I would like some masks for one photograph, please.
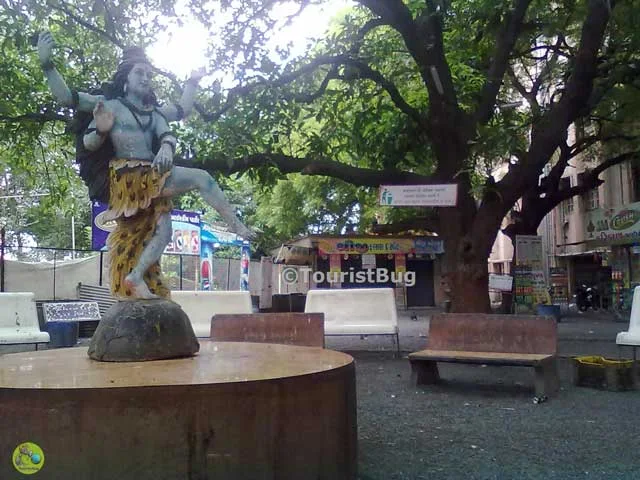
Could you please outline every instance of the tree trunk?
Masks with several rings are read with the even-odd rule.
[[[445,250],[442,260],[442,285],[448,298],[451,302],[451,313],[490,313],[491,309],[488,291],[488,256],[483,253],[491,250],[491,245],[482,245],[481,242],[466,235],[461,226],[456,226],[454,222],[445,222],[446,226],[441,230],[445,246]]]

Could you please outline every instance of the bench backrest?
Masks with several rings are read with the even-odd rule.
[[[353,325],[361,324],[366,325],[397,325],[397,313],[394,292],[392,288],[356,288],[352,289],[312,289],[307,292],[305,307],[305,313],[323,312],[326,324],[337,323],[347,323]]]
[[[40,330],[37,313],[34,293],[28,292],[2,292],[0,295],[0,327],[4,328],[8,327],[12,328]]]
[[[210,337],[211,317],[217,314],[240,313],[252,313],[252,307],[250,293],[247,291],[171,291],[171,300],[179,304],[188,316],[194,329],[196,336],[201,337]]]
[[[455,314],[436,314],[431,317],[427,345],[427,349],[480,352],[492,352],[538,354],[555,354],[557,349],[557,323],[553,317],[528,315]]]
[[[215,314],[211,321],[211,339],[217,341],[230,341],[285,344],[292,345],[316,347],[324,347],[324,316],[320,313],[301,313],[284,312],[278,313],[226,314]]]
[[[636,332],[640,333],[640,286],[634,288],[634,292],[633,296],[631,312],[630,317],[629,332]]]

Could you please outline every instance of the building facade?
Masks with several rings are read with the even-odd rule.
[[[547,284],[551,289],[551,295],[554,303],[570,302],[579,285],[597,286],[602,298],[602,307],[607,308],[614,304],[630,300],[630,292],[633,287],[640,284],[640,159],[633,159],[609,168],[600,175],[604,183],[582,195],[573,197],[563,202],[547,215],[537,231],[542,238]],[[573,158],[563,175],[560,189],[570,188],[580,184],[581,176],[596,166],[603,156],[592,152]],[[513,250],[510,239],[500,233],[496,239],[489,261],[489,272],[510,274]],[[575,140],[575,129],[570,136]]]

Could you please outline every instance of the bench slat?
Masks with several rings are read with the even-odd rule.
[[[491,364],[527,365],[528,366],[537,364],[554,357],[553,355],[545,354],[500,353],[498,352],[470,352],[447,350],[433,350],[427,349],[409,354],[410,361],[418,361],[422,360],[435,361],[468,363]]]

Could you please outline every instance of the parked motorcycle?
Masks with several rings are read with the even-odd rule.
[[[598,290],[596,286],[588,286],[585,284],[581,284],[576,290],[576,304],[579,310],[580,311],[585,312],[590,308],[594,311],[598,310],[600,306],[600,296]]]

